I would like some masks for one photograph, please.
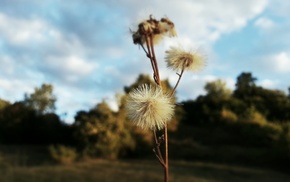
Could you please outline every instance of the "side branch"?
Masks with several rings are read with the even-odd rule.
[[[176,93],[177,86],[178,86],[182,76],[184,72],[184,68],[182,69],[180,74],[177,73],[177,74],[179,77],[172,91],[171,96],[174,95],[175,91]]]

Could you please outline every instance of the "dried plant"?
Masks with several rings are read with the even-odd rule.
[[[169,175],[168,168],[169,170],[168,157],[168,140],[167,125],[174,113],[174,109],[175,103],[173,103],[173,96],[178,86],[184,71],[198,71],[205,65],[205,61],[202,55],[192,51],[186,51],[178,47],[172,47],[167,51],[165,53],[165,60],[169,69],[175,70],[178,77],[177,81],[171,93],[166,93],[162,90],[158,65],[155,53],[154,46],[163,39],[164,36],[172,37],[177,36],[174,24],[169,18],[165,17],[157,21],[151,14],[148,19],[140,23],[136,31],[131,31],[134,44],[141,46],[150,61],[153,72],[153,78],[156,85],[142,85],[130,92],[128,97],[126,106],[129,119],[133,121],[133,123],[142,128],[152,130],[154,134],[155,145],[153,150],[157,158],[164,169],[164,181],[168,182]],[[156,130],[162,130],[162,134],[158,137]],[[164,147],[162,151],[161,147]]]

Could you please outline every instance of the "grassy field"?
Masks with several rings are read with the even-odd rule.
[[[162,176],[163,172],[158,162],[153,160],[126,160],[118,161],[96,160],[90,160],[85,162],[80,162],[69,165],[55,165],[51,164],[41,165],[22,166],[0,165],[0,182],[116,182],[126,182],[130,181],[137,182],[155,182],[162,181],[163,177]],[[225,165],[211,163],[197,162],[171,161],[170,166],[170,181],[175,182],[255,182],[290,182],[290,175],[285,174],[269,170],[265,170],[254,168]]]

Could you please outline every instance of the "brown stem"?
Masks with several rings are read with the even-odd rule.
[[[158,141],[156,132],[154,129],[153,134],[154,132],[155,144],[156,145],[155,148],[153,150],[156,156],[163,167],[165,166],[164,160],[160,150],[160,142]],[[157,151],[155,150],[156,148],[157,150]]]
[[[154,61],[154,57],[155,55],[151,53],[153,51],[150,51],[155,49],[152,47],[153,45],[151,42],[151,38],[149,38],[147,34],[145,34],[145,38],[146,44],[148,50],[148,54],[146,50],[145,52],[147,55],[147,56],[150,60],[153,71],[153,77],[155,82],[157,83],[158,81],[159,75],[158,68],[156,68],[156,64],[154,63],[157,61]],[[152,37],[151,34],[150,37]]]
[[[168,167],[169,169],[168,160],[168,136],[167,127],[167,123],[164,128],[164,135],[165,151],[165,157],[164,164],[165,162],[164,170],[164,174],[165,172],[164,177],[165,177],[164,181],[167,182],[168,182],[169,172]]]
[[[156,84],[160,86],[160,78],[158,66],[156,57],[155,55],[153,38],[154,38],[152,34],[150,37],[150,44],[152,55],[153,62],[156,70],[155,69],[156,73],[156,81],[155,79]]]

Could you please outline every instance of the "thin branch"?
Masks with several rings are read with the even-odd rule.
[[[154,147],[153,151],[155,155],[160,163],[165,169],[166,165],[161,155],[160,157],[156,152],[156,151]],[[159,150],[159,149],[158,148],[158,150]]]
[[[160,161],[162,161],[163,165],[164,164],[164,160],[160,150],[160,143],[163,141],[159,141],[157,137],[156,131],[154,129],[153,134],[154,132],[155,143],[155,147],[153,150],[155,153],[155,154]],[[157,149],[157,153],[156,154],[156,150],[154,149]]]
[[[143,45],[144,44],[140,44],[142,48],[146,54],[147,57],[150,58],[150,55],[147,51]]]
[[[177,73],[177,74],[179,77],[176,83],[176,84],[173,89],[171,95],[172,96],[175,92],[177,88],[177,86],[178,86],[182,76],[184,72],[184,68],[182,69],[180,74]]]

